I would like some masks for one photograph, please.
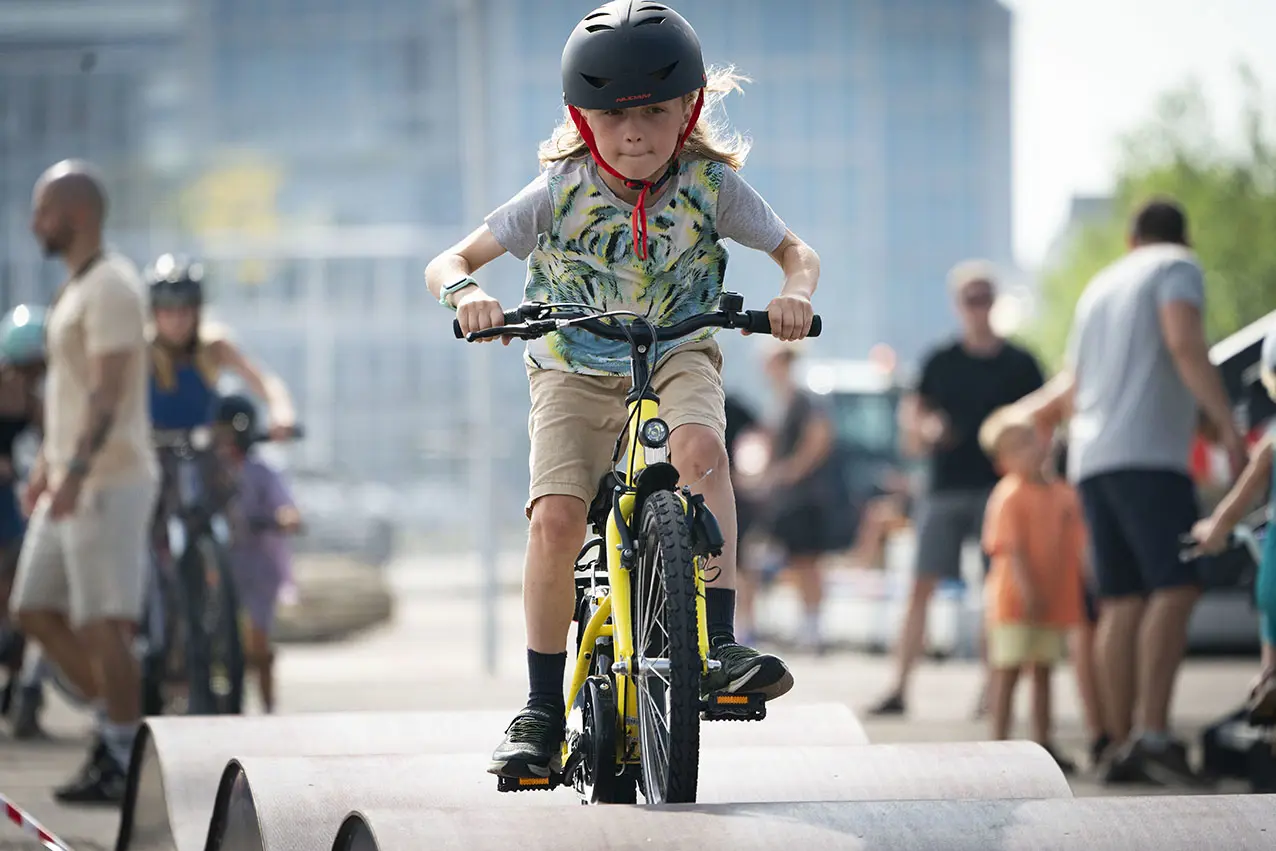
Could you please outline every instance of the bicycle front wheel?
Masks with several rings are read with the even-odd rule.
[[[244,660],[240,638],[237,601],[226,561],[217,544],[206,536],[202,536],[183,557],[181,565],[186,604],[185,657],[187,679],[190,691],[189,714],[238,714],[242,711]]]
[[[631,588],[634,632],[642,788],[648,804],[695,802],[698,777],[701,663],[698,640],[695,569],[690,533],[683,504],[673,491],[658,491],[649,496],[642,508],[640,548]]]
[[[209,638],[210,651],[210,689],[214,702],[214,711],[218,714],[241,714],[243,709],[245,662],[241,633],[240,610],[237,595],[225,553],[217,543],[206,537],[199,543],[203,562],[207,571],[207,587],[209,591],[204,612],[205,622],[204,627]]]

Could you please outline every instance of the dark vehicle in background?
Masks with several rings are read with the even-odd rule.
[[[915,460],[903,458],[899,446],[898,407],[906,386],[905,379],[895,367],[893,355],[886,352],[867,360],[810,359],[804,362],[801,380],[804,387],[821,398],[834,421],[838,439],[837,452],[842,462],[850,503],[847,507],[848,520],[857,526],[865,503],[892,487],[901,474],[909,474],[920,468]]]

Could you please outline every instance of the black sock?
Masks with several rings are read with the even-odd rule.
[[[528,649],[527,653],[530,689],[529,696],[529,704],[553,708],[557,710],[564,708],[564,675],[567,656],[566,652],[551,654],[544,654]]]
[[[711,646],[734,642],[734,626],[735,590],[712,587],[707,587],[706,592],[706,609],[707,631]]]

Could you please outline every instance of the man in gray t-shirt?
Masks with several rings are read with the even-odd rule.
[[[1175,203],[1159,200],[1145,205],[1134,218],[1129,253],[1100,272],[1088,285],[1077,306],[1063,374],[1024,403],[1046,422],[1070,417],[1068,471],[1079,492],[1089,529],[1092,564],[1101,605],[1096,652],[1108,736],[1123,746],[1104,769],[1106,782],[1144,779],[1196,782],[1182,748],[1168,738],[1169,704],[1178,667],[1186,646],[1187,623],[1201,590],[1195,564],[1179,560],[1180,540],[1199,516],[1194,487],[1188,473],[1191,443],[1201,414],[1218,430],[1238,472],[1244,462],[1244,442],[1234,426],[1229,400],[1209,356],[1202,321],[1205,294],[1201,267],[1188,246],[1186,217]],[[1138,697],[1138,725],[1132,715]]]

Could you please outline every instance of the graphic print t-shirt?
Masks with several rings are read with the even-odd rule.
[[[696,315],[716,310],[728,258],[723,238],[769,253],[779,246],[787,231],[785,224],[755,190],[728,165],[685,155],[675,176],[647,204],[648,239],[646,260],[635,254],[631,219],[633,205],[620,200],[602,180],[591,156],[552,163],[512,199],[491,213],[485,221],[496,239],[511,255],[529,261],[523,300],[581,303],[607,310],[632,310],[658,326],[672,325]],[[525,358],[532,367],[602,375],[628,374],[630,368],[628,343],[604,340],[581,329],[565,329],[528,342]],[[657,360],[677,346],[711,337],[717,329],[705,329],[655,347]]]

